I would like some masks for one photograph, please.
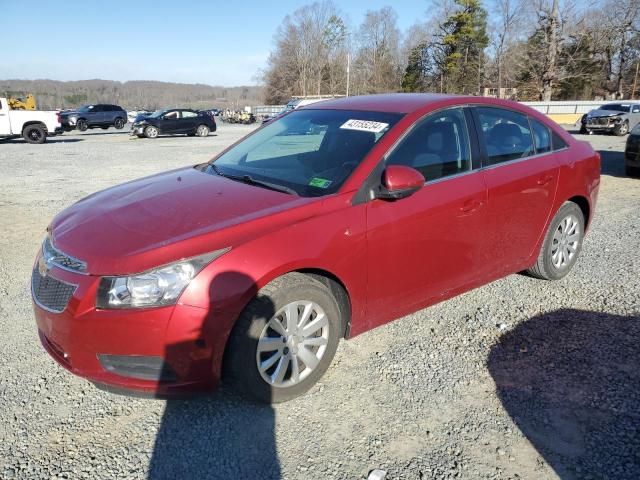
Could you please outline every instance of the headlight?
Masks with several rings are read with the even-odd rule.
[[[136,275],[117,277],[101,277],[96,303],[97,308],[109,309],[120,308],[140,308],[162,306],[174,304],[184,290],[200,271],[211,262],[230,249],[226,248],[207,254],[183,260]]]
[[[71,125],[75,125],[77,121],[77,116],[70,116],[69,118],[68,116],[68,120]]]
[[[616,116],[612,118],[612,120],[614,123],[618,123],[623,119],[620,116]]]

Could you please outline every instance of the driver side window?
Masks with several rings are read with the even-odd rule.
[[[438,112],[430,115],[418,123],[392,152],[387,159],[387,165],[407,165],[421,172],[427,182],[471,170],[471,162],[468,133],[464,113],[461,108],[453,108]]]

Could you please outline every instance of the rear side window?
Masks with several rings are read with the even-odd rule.
[[[562,149],[567,147],[567,144],[556,132],[552,132],[552,146],[554,151]]]
[[[488,164],[492,165],[529,156],[534,155],[534,146],[527,116],[513,111],[499,108],[477,107],[477,112],[480,120],[481,134],[484,138],[488,156]]]
[[[532,130],[534,141],[535,150],[537,154],[545,153],[551,151],[551,138],[549,129],[545,125],[538,121],[530,117],[530,123]]]
[[[417,124],[387,158],[387,165],[404,165],[412,167],[421,172],[427,181],[433,180],[471,170],[471,163],[469,142],[464,114],[461,108],[454,108],[435,113],[425,118]]]

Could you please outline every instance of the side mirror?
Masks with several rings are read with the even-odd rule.
[[[425,180],[424,176],[418,171],[411,167],[400,165],[390,165],[384,170],[382,178],[382,187],[375,197],[390,200],[395,200],[405,198],[411,195],[424,186]]]

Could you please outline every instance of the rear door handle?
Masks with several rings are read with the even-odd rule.
[[[469,200],[464,203],[462,207],[460,207],[460,211],[463,213],[470,213],[480,208],[483,204],[483,202],[479,200]]]
[[[547,185],[550,182],[554,179],[554,177],[550,175],[546,175],[548,176],[544,176],[538,179],[537,184],[541,186]]]

